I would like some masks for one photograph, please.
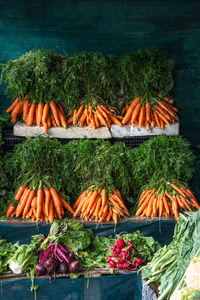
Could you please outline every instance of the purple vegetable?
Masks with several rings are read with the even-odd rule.
[[[44,266],[44,264],[37,264],[35,268],[36,275],[41,276],[45,275],[46,274],[46,270]]]
[[[63,262],[64,263],[60,263],[58,267],[58,273],[63,274],[67,273],[69,271],[69,267],[67,263]]]
[[[66,253],[66,254],[70,254],[68,253],[70,252],[61,245],[56,246],[62,251]]]
[[[80,262],[76,260],[74,261],[72,261],[72,262],[69,269],[71,271],[69,272],[76,273],[77,273],[81,271],[82,267]]]
[[[69,265],[71,262],[71,260],[66,257],[68,256],[64,255],[64,254],[59,248],[58,246],[57,248],[57,252],[60,257],[62,257]]]
[[[58,264],[55,258],[51,257],[47,259],[44,264],[44,267],[47,269],[48,273],[52,273],[56,271]]]
[[[52,251],[52,246],[50,246],[45,250],[43,251],[39,258],[39,262],[42,263],[44,263],[47,259],[51,253]]]

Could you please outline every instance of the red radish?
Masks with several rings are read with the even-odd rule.
[[[127,252],[124,250],[122,250],[121,253],[120,252],[121,257],[125,258],[127,256]]]
[[[108,262],[111,258],[112,260],[112,256],[108,256],[107,259]]]
[[[123,264],[123,268],[126,269],[127,269],[129,265],[128,262],[124,262]]]
[[[132,242],[130,240],[127,244],[128,246],[132,246]]]
[[[116,253],[112,253],[111,255],[112,257],[116,257],[118,255]]]
[[[131,253],[135,250],[131,247],[127,249],[128,250],[126,251]]]
[[[116,245],[112,245],[111,248],[111,250],[115,251]]]
[[[143,262],[141,258],[138,258],[136,262],[138,265],[141,265],[142,263]]]
[[[123,269],[123,264],[118,264],[118,269]]]
[[[118,254],[122,253],[121,252],[121,248],[117,246],[115,249],[115,253]]]
[[[133,268],[136,268],[137,264],[135,261],[131,264],[132,269]]]
[[[111,259],[109,261],[109,267],[114,268],[116,267],[116,262]]]
[[[123,264],[124,262],[124,258],[120,257],[119,257],[117,261],[119,264]]]
[[[123,239],[119,239],[116,241],[116,245],[120,248],[126,247],[124,246],[126,245]]]

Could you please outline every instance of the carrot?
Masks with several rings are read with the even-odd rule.
[[[49,222],[52,223],[53,223],[54,219],[55,219],[54,214],[54,207],[52,199],[50,197],[49,209],[49,213],[48,218],[49,216]]]
[[[143,211],[141,215],[143,218],[146,214],[146,213],[148,206],[143,210]]]
[[[184,204],[181,200],[181,199],[177,194],[176,196],[177,202],[180,208],[184,209],[185,208]]]
[[[125,114],[126,110],[125,106],[122,111],[122,116]]]
[[[173,203],[173,198],[166,190],[165,194]]]
[[[95,211],[95,213],[96,221],[99,217],[99,214],[102,203],[102,197],[100,196],[97,203]]]
[[[114,189],[114,194],[116,194],[117,198],[118,196],[120,200],[122,200],[122,196],[119,190],[118,189]]]
[[[61,197],[61,201],[64,207],[65,207],[73,216],[75,212],[74,211],[71,206],[67,203],[67,201],[62,198]]]
[[[15,209],[11,215],[10,216],[10,217],[14,217],[16,213],[16,207]]]
[[[157,213],[157,198],[158,197],[154,196],[153,209],[153,213],[155,217]]]
[[[139,115],[140,113],[141,107],[141,103],[139,102],[136,106],[134,110],[133,111],[131,119],[131,124],[134,125],[134,123]]]
[[[100,123],[96,113],[95,111],[94,116],[96,128],[99,128],[100,127]]]
[[[128,109],[126,105],[127,110],[126,114],[123,119],[122,122],[123,126],[124,125],[130,120],[133,113],[133,111],[139,103],[140,102],[140,98],[138,97],[134,99],[129,107],[128,106]]]
[[[84,104],[82,104],[77,112],[76,117],[76,121],[78,121],[82,114],[84,110]]]
[[[86,195],[86,190],[82,192],[77,199],[73,207],[74,208],[76,208],[80,202],[82,198]]]
[[[98,201],[99,197],[100,198],[99,194],[96,198],[94,203],[91,209],[90,208],[89,216],[91,216],[91,219],[95,217],[95,212]]]
[[[161,129],[164,129],[165,125],[164,121],[161,119],[160,120]]]
[[[73,125],[76,125],[76,121],[77,109],[74,109],[73,118]]]
[[[112,122],[117,125],[121,127],[122,127],[122,125],[120,121],[118,119],[111,115],[110,117]]]
[[[48,115],[47,122],[47,127],[50,128],[51,128],[51,119]]]
[[[97,105],[97,108],[107,122],[108,118],[108,116],[106,112],[105,113],[104,109],[101,109],[103,108],[99,105]]]
[[[39,127],[43,120],[42,121],[43,117],[43,111],[44,107],[42,102],[40,101],[38,105],[37,113],[36,118],[36,122],[38,127]],[[47,115],[46,118],[47,120]]]
[[[197,202],[195,197],[191,191],[189,189],[185,190],[182,188],[180,189],[184,191],[183,192],[190,198],[190,200],[194,206],[195,206],[198,210],[200,206],[199,206],[198,202]]]
[[[36,209],[37,207],[37,196],[36,196],[32,199],[31,206],[32,208]]]
[[[157,114],[155,110],[153,113],[153,114],[155,121],[155,122],[158,127],[161,127],[158,115]]]
[[[13,207],[13,202],[11,202],[7,210],[6,215],[8,217],[9,217],[14,213],[15,209],[14,205]]]
[[[165,105],[163,102],[159,101],[158,104],[161,105],[159,106],[163,108],[163,110],[168,112],[171,116],[176,117],[175,113],[168,107],[170,106]]]
[[[147,206],[149,201],[147,198],[142,204],[137,211],[135,215],[138,216],[140,215]]]
[[[45,200],[45,209],[44,209],[46,217],[47,216],[49,216],[50,205],[50,201],[51,195],[49,189],[45,188],[44,190]]]
[[[183,197],[180,197],[180,198],[187,210],[192,211],[191,206],[190,208],[188,201],[187,203],[187,199],[186,201]],[[178,195],[177,194],[177,196],[178,196]]]
[[[106,190],[104,189],[103,188],[101,192],[102,200],[102,206],[105,206],[106,204]]]
[[[166,117],[157,110],[156,111],[157,115],[159,116],[161,120],[163,120],[167,125],[171,125],[170,124]]]
[[[178,209],[177,202],[176,198],[174,198],[174,201],[172,203],[172,209],[174,213],[174,218],[175,216],[176,221],[178,221],[179,217]]]
[[[96,199],[98,195],[98,191],[94,191],[90,198],[89,203],[89,204],[86,211],[89,212],[92,207],[93,206]],[[102,198],[103,200],[103,195]]]
[[[41,187],[39,187],[37,191],[37,209],[36,216],[37,220],[41,219],[43,212],[43,206],[44,198],[43,191]]]
[[[26,100],[23,105],[23,119],[25,122],[26,117],[27,118],[29,111],[30,107],[29,100]]]
[[[35,195],[35,191],[33,190],[31,190],[31,191],[28,198],[25,206],[23,212],[23,216],[22,214],[23,218],[27,215],[27,214],[31,206],[32,201]]]
[[[106,121],[98,109],[96,112],[96,114],[100,122],[103,126],[109,127]]]
[[[103,110],[108,114],[106,115],[112,115],[112,114],[109,110],[108,111],[104,105],[100,105]]]
[[[57,112],[58,110],[58,114],[62,127],[67,128],[67,123],[64,116],[58,107]]]
[[[63,218],[62,217],[61,209],[62,205],[60,198],[56,191],[52,186],[50,189],[50,191],[51,195],[55,209],[57,213],[59,219]]]
[[[160,107],[159,106],[155,106],[156,110],[157,111],[161,113],[161,114],[165,116],[168,121],[171,121],[171,116],[168,114],[169,113]]]
[[[170,183],[171,187],[181,195],[184,197],[186,197],[186,196],[179,187],[178,187],[174,184],[171,183],[171,185]]]
[[[146,214],[147,216],[151,216],[153,209],[154,196],[151,196],[149,200],[149,202],[147,208]]]
[[[47,133],[48,129],[48,123],[46,122],[45,121],[43,125],[44,129],[44,132]]]
[[[53,100],[51,100],[49,105],[51,109],[53,115],[56,123],[58,127],[59,125],[60,127],[60,121],[58,113],[58,109],[57,109],[56,105]]]
[[[85,199],[87,199],[87,196],[84,196],[78,205],[76,210],[73,216],[74,218],[78,216],[78,215],[81,211],[85,203]]]
[[[18,102],[18,96],[16,96],[16,98],[11,105],[6,111],[6,112],[10,112],[14,109]]]
[[[17,192],[15,196],[15,200],[20,200],[21,197],[25,189],[25,185],[21,185],[17,191]]]
[[[21,213],[22,213],[24,209],[28,199],[31,192],[31,189],[27,189],[26,194],[24,196],[22,201],[20,202],[22,203],[19,203],[16,209],[16,216],[19,217]]]
[[[139,120],[138,125],[141,127],[139,128],[143,127],[144,123],[145,117],[146,112],[145,107],[141,107],[140,113],[139,116]]]
[[[93,112],[91,112],[90,121],[90,127],[94,129],[96,129],[96,126]]]
[[[115,224],[117,224],[118,218],[116,213],[114,211],[112,217],[113,219]]]
[[[146,120],[149,122],[151,119],[151,113],[152,109],[151,111],[151,106],[150,102],[148,102],[145,104],[146,112]]]
[[[112,214],[110,208],[107,216],[106,221],[107,222],[109,222],[111,218]]]
[[[167,213],[168,216],[170,212],[169,209],[167,198],[166,199],[165,195],[163,195],[163,201],[165,209]]]
[[[158,198],[159,212],[159,217],[161,217],[163,212],[163,202],[161,194],[158,194]]]
[[[59,103],[58,102],[58,107],[61,112],[65,118],[66,121],[66,117],[65,112],[62,105]]]
[[[19,101],[14,108],[11,113],[11,122],[14,123],[17,121],[17,117],[19,113],[20,114],[22,107],[23,101]]]
[[[35,109],[36,105],[37,104],[33,103],[30,108],[27,118],[27,125],[30,126],[33,124]]]
[[[67,124],[72,124],[73,122],[73,117],[71,117],[67,120]],[[56,124],[56,126],[57,126],[57,125]]]

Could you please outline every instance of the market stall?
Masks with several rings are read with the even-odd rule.
[[[199,3],[194,0],[184,6],[178,1],[167,1],[167,6],[160,1],[141,2],[121,1],[96,1],[92,4],[88,1],[23,1],[2,1],[2,21],[0,25],[2,32],[0,61],[1,75],[0,98],[1,102],[0,133],[0,292],[1,299],[66,299],[132,299],[155,300],[159,294],[163,300],[182,293],[198,295],[198,284],[193,286],[186,270],[198,266],[199,248],[199,199],[200,195],[199,178],[199,116],[198,57]],[[179,261],[184,261],[180,269]]]

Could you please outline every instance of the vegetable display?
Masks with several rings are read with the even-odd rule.
[[[93,220],[93,219],[101,221],[105,221],[109,222],[112,217],[116,225],[118,220],[121,216],[124,217],[130,215],[122,199],[121,193],[117,190],[114,190],[112,194],[107,195],[106,190],[101,188],[97,190],[93,184],[79,196],[74,205],[74,209],[76,208],[75,212],[74,212],[73,216],[76,217],[81,213],[81,217],[82,217],[86,220]]]
[[[198,256],[200,252],[200,240],[199,236],[200,232],[199,230],[200,222],[200,210],[194,214],[188,217],[186,217],[181,214],[178,222],[175,229],[173,240],[168,246],[165,246],[156,252],[151,262],[142,268],[142,278],[148,278],[146,284],[153,282],[157,282],[159,285],[159,289],[160,295],[158,299],[160,300],[164,299],[168,300],[175,290],[178,284],[183,281],[184,275],[192,257]]]
[[[110,128],[111,124],[122,126],[128,123],[149,129],[151,127],[157,126],[164,130],[165,125],[177,121],[176,108],[172,105],[174,101],[160,95],[168,95],[173,86],[173,79],[172,74],[174,63],[163,50],[147,49],[124,55],[118,58],[100,53],[91,53],[83,52],[72,56],[60,55],[48,50],[38,49],[26,53],[16,60],[9,60],[6,64],[2,64],[1,82],[7,84],[7,91],[14,101],[6,111],[11,113],[11,120],[14,124],[21,115],[24,122],[29,126],[34,124],[44,127],[44,133],[52,126],[61,126],[67,129],[67,124],[82,126],[89,126],[94,129],[103,126]],[[136,98],[129,107],[130,100]],[[119,109],[124,106],[121,114]]]

